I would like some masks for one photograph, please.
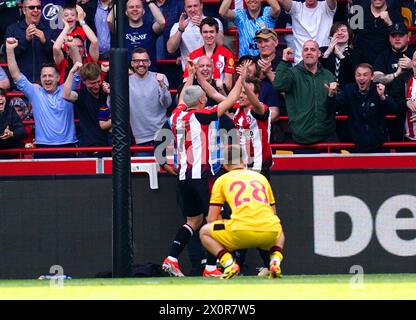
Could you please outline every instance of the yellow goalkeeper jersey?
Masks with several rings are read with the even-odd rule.
[[[262,175],[255,171],[244,169],[237,169],[228,172],[217,179],[213,186],[210,201],[210,205],[215,205],[222,206],[224,202],[228,203],[232,211],[231,218],[232,223],[231,226],[232,230],[274,231],[275,231],[280,223],[280,220],[275,213],[272,207],[275,203],[274,196],[270,185],[267,179]]]

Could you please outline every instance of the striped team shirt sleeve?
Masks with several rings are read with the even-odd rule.
[[[257,113],[253,110],[251,111],[253,112],[251,112],[254,118],[258,120],[264,120],[268,118],[269,116],[270,110],[263,102],[262,104],[264,109],[264,113],[265,114],[261,115]]]

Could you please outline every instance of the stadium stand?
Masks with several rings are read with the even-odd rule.
[[[168,114],[175,106],[178,82],[179,76],[171,77],[177,72],[181,73],[177,59],[159,59],[157,62],[157,71],[167,73],[170,86],[170,90],[173,100],[171,107],[168,110]],[[224,33],[226,37],[225,44],[238,57],[239,46],[238,41],[238,32],[232,23],[228,23],[221,18],[217,12],[216,17],[220,18],[224,23]],[[415,12],[414,11],[414,5],[409,1],[403,1],[402,12],[403,18],[411,36],[410,44],[416,44],[416,35],[415,37],[416,28],[413,24]],[[346,143],[324,143],[312,145],[313,148],[323,149],[327,152],[348,149],[354,147],[354,144],[348,142]],[[271,146],[276,153],[282,153],[299,148],[299,145],[294,143],[273,143]],[[20,158],[28,157],[35,152],[42,152],[42,149],[30,148],[24,149],[0,150],[1,153],[13,152],[14,154],[18,154]],[[204,7],[204,11],[208,12],[212,15],[222,2],[219,0],[202,0]],[[410,142],[396,141],[389,141],[383,145],[395,153],[396,149],[404,146],[413,147],[414,143]],[[349,1],[346,0],[338,0],[339,9],[337,12],[334,21],[340,17],[346,18],[345,7]],[[289,27],[281,27],[277,22],[275,30],[278,35],[282,36],[292,34],[292,29]],[[7,93],[7,98],[20,97],[24,97],[23,93],[13,89]],[[336,116],[337,122],[348,121],[348,116]],[[33,120],[24,121],[25,126],[37,126]],[[283,123],[288,121],[287,115],[281,115],[279,121]],[[386,120],[392,120],[396,119],[395,115],[387,115]],[[0,66],[4,68],[7,73],[7,63],[3,62]],[[142,150],[138,147],[132,147],[132,151]],[[109,146],[106,150],[112,150]],[[266,0],[262,2],[267,4]],[[56,152],[60,152],[57,148]],[[143,151],[147,148],[142,148]]]

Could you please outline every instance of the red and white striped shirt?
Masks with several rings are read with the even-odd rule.
[[[194,109],[188,110],[186,105],[181,104],[173,111],[169,121],[175,140],[179,180],[192,179],[201,179],[213,175],[213,171],[210,158],[212,146],[215,146],[215,141],[210,141],[214,138],[209,133],[210,124],[218,119],[217,112],[217,106],[210,109]]]
[[[249,157],[248,162],[248,167],[259,172],[263,169],[270,168],[272,165],[272,155],[271,148],[269,143],[270,139],[271,126],[270,111],[266,105],[262,103],[265,111],[264,115],[259,115],[252,110],[248,109],[247,114],[244,110],[244,107],[237,103],[233,106],[236,111],[234,115],[234,123],[239,133],[240,141],[240,145],[246,150]]]
[[[224,80],[224,74],[227,73],[235,74],[235,64],[234,57],[231,51],[224,47],[217,45],[214,50],[213,55],[212,53],[211,59],[213,62],[214,68],[213,72],[212,79],[216,80],[219,79]],[[202,46],[189,54],[189,58],[196,64],[199,58],[206,55],[205,48]],[[184,79],[188,77],[188,71],[186,67],[183,74]]]
[[[411,122],[410,119],[411,116],[416,114],[416,113],[411,111],[412,110],[407,109],[406,111],[405,126],[405,135],[408,139],[412,140],[416,140],[416,122]],[[406,81],[406,100],[410,99],[411,100],[416,101],[416,86],[415,77],[413,77]]]

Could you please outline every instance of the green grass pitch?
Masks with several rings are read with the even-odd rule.
[[[251,276],[242,276],[227,280],[197,277],[173,278],[140,278],[118,279],[78,279],[66,280],[62,283],[48,280],[0,280],[0,299],[15,300],[45,299],[64,300],[76,299],[81,300],[99,300],[104,299],[119,300],[173,300],[268,300],[284,300],[323,299],[327,300],[352,299],[356,300],[391,299],[416,299],[416,274],[369,274],[364,276],[362,284],[354,281],[354,275],[318,275],[288,276],[278,279],[270,279]]]

